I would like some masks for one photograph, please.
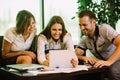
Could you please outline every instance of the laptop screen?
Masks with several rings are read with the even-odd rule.
[[[52,68],[71,68],[72,67],[71,60],[73,58],[75,58],[75,53],[69,50],[50,50],[49,53],[49,67]]]

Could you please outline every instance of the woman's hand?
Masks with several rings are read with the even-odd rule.
[[[49,54],[47,54],[45,55],[47,60],[49,61]]]
[[[36,59],[36,57],[35,53],[34,53],[30,51],[22,51],[23,56],[24,55],[28,55],[29,56],[34,60]]]
[[[49,60],[45,60],[44,62],[43,60],[43,65],[48,66],[49,66]]]
[[[78,66],[78,59],[76,59],[72,58],[71,61],[71,63],[74,68]]]

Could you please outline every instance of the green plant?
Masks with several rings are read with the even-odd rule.
[[[120,18],[120,0],[101,0],[101,2],[99,3],[94,1],[99,1],[97,0],[92,1],[94,0],[78,0],[77,4],[78,2],[78,12],[82,11],[83,10],[89,10],[93,11],[96,15],[98,24],[106,23],[109,24],[115,29],[116,24],[117,22]]]

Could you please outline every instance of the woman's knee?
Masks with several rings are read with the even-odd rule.
[[[28,64],[32,63],[32,58],[29,56],[19,56],[17,59],[16,63],[19,64]]]

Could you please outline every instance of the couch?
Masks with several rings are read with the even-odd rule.
[[[2,59],[2,46],[3,40],[3,36],[0,36],[0,67],[7,65],[5,64],[5,60]],[[30,49],[29,50],[29,51],[33,51],[36,55],[37,51],[36,45],[37,43],[37,35],[35,36]]]
[[[0,68],[2,65],[3,67],[5,63],[4,62],[2,59],[2,48],[3,36],[0,36]]]
[[[0,36],[0,60],[2,57],[2,48],[3,36]]]

